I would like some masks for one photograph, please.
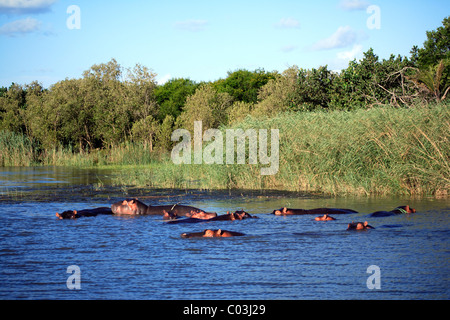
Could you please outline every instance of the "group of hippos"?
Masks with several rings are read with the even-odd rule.
[[[96,216],[101,214],[106,215],[161,215],[169,224],[184,223],[194,223],[210,221],[227,221],[259,218],[241,210],[221,215],[211,212],[207,212],[201,209],[190,206],[176,204],[174,205],[149,206],[136,199],[127,199],[113,204],[109,207],[103,207],[92,209],[87,209],[78,211],[74,210],[64,211],[55,215],[60,219],[73,219]],[[339,215],[357,213],[359,212],[349,209],[324,208],[310,209],[290,209],[285,207],[274,211],[271,213],[278,216],[303,215],[320,215],[315,218],[316,221],[328,221],[337,220],[331,215]],[[242,233],[218,229],[214,230],[207,229],[202,232],[181,234],[181,238],[208,237],[226,237],[241,236],[246,235]],[[401,214],[410,214],[417,211],[407,205],[405,206],[400,206],[390,211],[379,211],[371,213],[369,217],[383,217]],[[364,230],[375,229],[366,222],[352,222],[348,224],[347,230]]]

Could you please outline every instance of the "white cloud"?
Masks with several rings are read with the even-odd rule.
[[[167,74],[158,79],[157,80],[158,85],[163,85],[172,78],[171,74]]]
[[[291,18],[282,18],[279,22],[275,24],[276,27],[283,28],[300,28],[300,24],[298,20]]]
[[[0,0],[0,13],[9,14],[22,14],[37,13],[41,13],[50,11],[50,6],[57,1],[55,0]]]
[[[366,10],[367,8],[370,4],[368,1],[364,0],[342,0],[340,3],[339,7],[345,10],[349,11],[362,10]]]
[[[361,45],[358,44],[354,45],[352,49],[349,51],[338,52],[337,54],[337,58],[340,60],[344,60],[348,62],[353,60],[362,54],[363,50],[362,52],[363,46]]]
[[[22,35],[35,32],[40,30],[41,26],[41,22],[35,19],[31,18],[25,18],[27,19],[18,20],[8,23],[7,23],[0,27],[0,35],[4,35],[8,36],[13,37],[13,36]]]
[[[359,44],[355,44],[350,51],[345,51],[339,52],[336,54],[336,58],[331,61],[329,61],[330,69],[336,72],[340,72],[343,69],[347,68],[350,61],[357,59],[362,58],[363,50],[363,46]]]
[[[208,21],[204,20],[188,20],[184,21],[180,21],[175,23],[175,27],[178,29],[194,32],[202,31],[205,30],[206,26],[208,25]]]
[[[355,31],[351,27],[347,26],[342,27],[342,26],[337,29],[338,30],[329,37],[325,39],[320,40],[312,46],[312,50],[325,50],[346,47],[355,43],[357,39],[357,35]]]

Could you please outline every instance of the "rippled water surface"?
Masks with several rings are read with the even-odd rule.
[[[183,190],[142,190],[103,187],[114,172],[42,168],[1,168],[0,174],[0,299],[364,299],[449,299],[449,265],[450,207],[448,199],[416,199],[330,198],[280,193],[187,191]],[[100,216],[75,220],[57,220],[54,213],[72,209],[81,209],[108,206],[117,201],[135,195],[146,204],[171,204],[179,202],[222,214],[229,210],[244,209],[260,218],[240,221],[221,221],[205,223],[168,225],[158,216],[129,217]],[[315,222],[313,216],[278,217],[268,213],[283,206],[298,208],[333,207],[354,209],[361,213],[336,217],[337,221]],[[245,237],[225,238],[184,239],[179,236],[184,232],[198,232],[208,228],[245,232]],[[390,210],[406,203],[417,209],[416,215],[370,218],[367,214],[379,210]],[[81,290],[69,290],[66,283],[71,274],[66,269],[74,264],[80,268]],[[367,268],[373,264],[380,268],[381,289],[369,290]],[[347,232],[348,222],[366,220],[377,229],[361,232]]]

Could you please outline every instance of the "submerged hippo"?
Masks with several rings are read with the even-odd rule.
[[[197,208],[191,206],[187,206],[175,204],[175,205],[152,206],[148,206],[141,202],[136,199],[129,199],[131,200],[126,200],[112,204],[111,209],[114,214],[121,215],[164,215],[164,210],[168,213],[170,212],[173,217],[177,216],[181,216],[194,217],[198,219],[207,219],[218,216],[216,213],[209,213]]]
[[[100,208],[90,209],[79,210],[79,211],[75,210],[71,210],[65,211],[61,213],[56,213],[56,217],[60,219],[75,219],[83,217],[91,217],[96,216],[100,214],[112,215],[113,213],[110,207],[100,207]]]
[[[336,220],[335,218],[330,216],[327,214],[323,215],[325,216],[320,216],[315,218],[315,221],[331,221]]]
[[[290,215],[303,215],[316,214],[320,215],[331,214],[347,214],[356,213],[358,212],[350,209],[341,209],[329,208],[305,209],[289,209],[285,207],[278,210],[275,210],[271,213],[273,214],[281,216]]]
[[[359,222],[353,222],[348,224],[348,226],[347,230],[353,230],[360,231],[364,230],[375,229],[375,228],[369,225],[367,221],[363,222],[365,223]]]
[[[181,234],[181,237],[184,238],[205,237],[228,237],[238,236],[242,236],[246,235],[242,233],[218,229],[219,230],[213,230],[207,229],[202,232],[192,233],[185,233]]]
[[[417,211],[413,208],[409,207],[409,205],[405,205],[407,206],[400,206],[390,211],[378,211],[370,214],[370,217],[384,217],[396,215],[401,214],[409,214],[414,213]]]
[[[227,214],[221,215],[207,219],[203,219],[195,218],[195,216],[192,216],[186,219],[182,219],[168,222],[169,224],[190,223],[208,222],[213,221],[230,221],[248,219],[257,219],[258,217],[250,215],[250,214],[242,210],[238,210],[233,213],[227,212]]]

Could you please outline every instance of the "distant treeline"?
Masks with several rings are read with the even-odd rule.
[[[148,68],[139,64],[130,69],[125,69],[114,59],[106,63],[94,65],[78,79],[68,79],[58,82],[46,89],[37,81],[25,85],[13,84],[8,88],[0,88],[0,129],[5,139],[11,134],[26,136],[36,149],[44,151],[68,148],[74,152],[84,152],[96,149],[108,149],[125,143],[134,142],[144,145],[148,150],[171,150],[170,136],[174,129],[181,127],[191,129],[195,120],[203,120],[203,129],[232,125],[249,115],[253,117],[272,117],[285,111],[342,110],[355,110],[387,104],[405,109],[416,103],[438,102],[446,98],[450,82],[450,17],[446,17],[438,29],[427,33],[427,39],[421,48],[414,46],[409,57],[391,55],[389,59],[380,59],[371,48],[360,61],[351,61],[347,68],[338,73],[332,71],[326,66],[308,70],[293,66],[280,73],[276,71],[268,72],[262,69],[252,71],[240,70],[229,72],[226,78],[211,82],[196,82],[189,79],[173,79],[160,86],[156,83],[156,74]]]

